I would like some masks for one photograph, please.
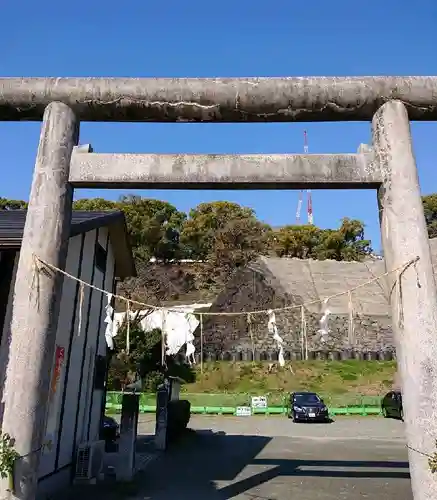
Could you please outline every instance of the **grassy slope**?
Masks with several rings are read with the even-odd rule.
[[[197,379],[195,383],[184,385],[184,392],[190,393],[187,397],[193,405],[218,406],[231,406],[248,403],[248,394],[257,395],[269,395],[269,404],[280,404],[285,394],[295,390],[312,390],[323,396],[326,402],[332,405],[348,405],[359,404],[363,399],[367,404],[377,403],[382,395],[392,388],[396,367],[396,362],[354,361],[310,361],[293,363],[294,376],[288,369],[278,369],[273,373],[268,373],[268,363],[241,363],[218,362],[204,365],[204,373],[200,374],[200,366],[197,367]]]

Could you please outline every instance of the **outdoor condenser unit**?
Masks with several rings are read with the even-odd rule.
[[[80,444],[78,448],[76,459],[75,477],[74,478],[75,482],[89,481],[98,477],[102,471],[105,449],[105,440],[100,440],[98,441],[88,442]]]

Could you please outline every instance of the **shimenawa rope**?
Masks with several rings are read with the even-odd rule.
[[[421,258],[418,256],[393,269],[373,278],[350,289],[319,299],[314,300],[303,304],[288,306],[272,309],[232,312],[203,312],[198,314],[204,316],[239,316],[243,315],[247,317],[258,314],[263,314],[267,315],[270,312],[277,312],[298,309],[333,299],[350,293],[379,280],[384,277],[398,272],[398,276],[394,285],[396,285],[407,268],[416,263]],[[108,291],[86,282],[46,262],[34,255],[35,262],[38,262],[54,272],[57,272],[85,286],[107,295],[112,293]],[[141,306],[145,309],[159,310],[164,310],[167,312],[176,312],[180,313],[180,309],[175,309],[148,304],[121,296],[116,294],[112,294],[113,297],[122,301]],[[40,271],[39,266],[36,266],[37,272]]]

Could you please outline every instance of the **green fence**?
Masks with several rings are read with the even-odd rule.
[[[181,392],[181,398],[190,401],[192,414],[227,415],[235,415],[237,406],[250,406],[252,394],[244,394],[222,393],[218,394],[202,393],[191,393]],[[340,396],[321,395],[329,409],[331,415],[377,415],[381,413],[380,406],[381,397],[373,397],[357,395],[344,395]],[[251,413],[270,415],[285,415],[288,411],[288,396],[280,393],[266,393],[268,408],[264,409],[254,409]],[[156,409],[156,395],[152,393],[142,393],[140,397],[140,413],[154,413]],[[107,392],[106,409],[110,412],[116,413],[121,410],[122,393],[116,392]]]

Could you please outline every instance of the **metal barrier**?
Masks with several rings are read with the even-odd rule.
[[[179,397],[190,401],[192,407],[226,407],[251,406],[251,398],[255,394],[243,393],[195,393],[181,392]],[[350,394],[334,395],[330,395],[320,394],[328,407],[337,408],[349,408],[380,407],[381,396],[367,396]],[[267,397],[268,407],[288,407],[289,398],[289,394],[279,393],[280,392],[270,393],[261,394]],[[140,396],[140,406],[154,406],[156,402],[156,394],[152,393],[142,393]],[[107,404],[121,404],[122,392],[108,392],[106,398]]]
[[[248,401],[247,395],[241,394],[195,394],[181,393],[182,398],[190,400],[192,404],[191,409],[191,414],[216,415],[236,415],[236,406],[250,406],[250,400]],[[329,402],[329,398],[325,398],[331,416],[342,415],[357,415],[364,416],[381,414],[380,398],[355,397],[350,399],[344,406],[330,406]],[[252,414],[257,415],[286,415],[288,411],[287,397],[282,397],[281,405],[279,404],[265,408],[256,408],[252,409]],[[156,395],[144,393],[140,397],[140,413],[155,413],[156,409]],[[115,413],[121,411],[121,401],[122,393],[108,392],[106,402],[106,411]],[[193,404],[193,400],[202,398],[211,399],[215,397],[220,397],[228,403],[225,405],[205,405]]]

